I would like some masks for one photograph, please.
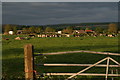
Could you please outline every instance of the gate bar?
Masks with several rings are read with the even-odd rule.
[[[81,73],[85,71],[98,64],[106,60],[107,59],[109,58],[107,57],[103,59],[90,66],[74,74],[66,79],[67,80],[71,79],[72,78]]]
[[[39,66],[90,66],[94,64],[92,64],[36,64]],[[107,65],[103,64],[99,64],[94,66],[98,67],[106,67]],[[119,65],[108,65],[109,67],[120,67]]]
[[[102,74],[94,73],[81,73],[77,75],[84,76],[106,76],[106,74]],[[72,75],[77,73],[43,73],[46,75],[56,75],[54,76],[61,75]],[[117,77],[120,76],[120,74],[108,74],[108,76],[113,76]]]
[[[35,56],[44,55],[56,55],[61,54],[74,53],[79,53],[84,52],[82,53],[87,53],[100,54],[109,55],[120,56],[120,54],[118,53],[113,53],[105,52],[101,52],[89,51],[85,51],[82,50],[78,51],[71,51],[59,52],[46,53],[34,54]]]

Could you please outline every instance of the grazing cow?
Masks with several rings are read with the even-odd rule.
[[[25,40],[25,38],[21,37],[16,37],[15,40]]]
[[[58,37],[56,34],[55,37]]]
[[[42,37],[46,37],[47,36],[43,34]]]
[[[9,40],[9,38],[4,38],[1,40]]]
[[[66,37],[70,37],[69,33],[67,36],[66,34]]]
[[[36,36],[34,35],[29,35],[29,37],[34,38]]]
[[[107,36],[109,37],[115,37],[115,35],[111,34],[109,35]]]
[[[97,35],[94,35],[94,37],[97,37]]]
[[[39,37],[43,37],[41,35],[37,35]]]

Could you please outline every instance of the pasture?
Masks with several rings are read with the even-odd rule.
[[[17,37],[17,35],[3,35],[3,38],[9,38],[9,40],[3,40],[2,43],[2,63],[3,77],[6,78],[10,79],[15,78],[24,78],[24,53],[23,46],[30,43],[30,44],[34,45],[35,53],[45,53],[52,52],[69,51],[82,50],[93,51],[110,52],[115,53],[119,53],[118,46],[119,46],[118,41],[118,37],[81,37],[72,37],[66,38],[68,37],[49,38],[37,38],[37,37],[29,39],[30,40],[14,40],[15,37]],[[106,57],[107,55],[88,54],[86,53],[73,53],[71,54],[60,55],[48,56],[44,56],[36,57],[35,62],[36,63],[73,63],[94,63]],[[49,72],[78,72],[79,70],[85,68],[83,67],[48,67],[50,68],[46,67],[41,66],[37,67],[36,66],[36,70],[40,73]],[[105,69],[101,68],[101,70],[97,69],[90,70],[87,72],[98,72],[103,73]],[[120,62],[120,58],[119,57],[111,56],[113,58],[119,62]],[[22,37],[28,35],[21,35]]]

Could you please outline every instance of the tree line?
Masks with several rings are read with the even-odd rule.
[[[39,26],[35,27],[37,26],[32,26],[28,27],[24,26],[20,29],[24,31],[23,34],[29,34],[34,33],[38,34],[43,33],[48,33],[53,32],[53,33],[57,31],[59,31],[55,28],[49,27],[44,27],[46,28]],[[107,28],[104,28],[100,26],[94,28],[94,31],[99,34],[100,33],[117,33],[118,31],[118,25],[114,23],[110,23]],[[13,31],[15,35],[16,33],[17,35],[17,29],[18,31],[20,27],[15,26],[17,25],[12,25],[9,24],[5,25],[4,25],[3,29],[3,33],[8,33],[9,31]],[[77,27],[69,26],[68,27],[61,29],[63,33],[70,34],[74,31],[72,30],[76,30],[76,28]],[[79,30],[84,30],[82,29],[87,30],[91,30],[91,28],[86,27],[88,28],[83,29],[85,28],[77,28]]]

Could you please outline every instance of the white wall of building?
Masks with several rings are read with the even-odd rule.
[[[9,31],[9,34],[12,35],[13,35],[13,31]]]

